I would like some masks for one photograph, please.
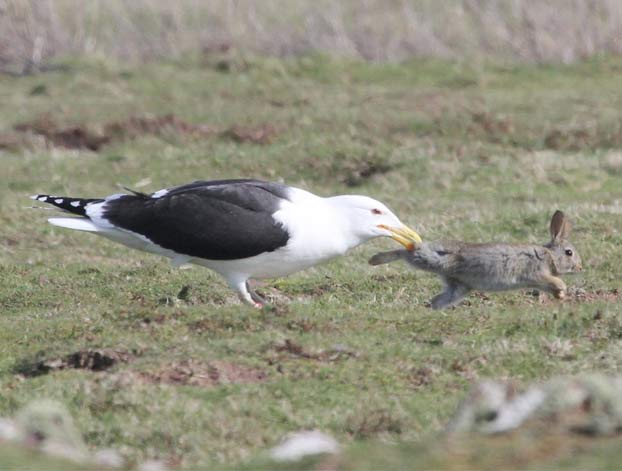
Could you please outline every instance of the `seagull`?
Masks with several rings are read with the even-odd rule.
[[[80,198],[40,194],[30,197],[39,202],[47,203],[79,217],[54,217],[47,220],[55,226],[93,233],[132,248],[168,257],[175,268],[190,263],[204,266],[220,274],[244,302],[256,307],[263,307],[267,302],[250,288],[248,280],[282,277],[337,257],[368,240],[384,236],[393,238],[411,251],[414,243],[422,241],[419,235],[400,221],[397,216],[382,203],[367,196],[351,195],[321,197],[304,190],[279,183],[250,179],[225,180],[199,181],[164,189],[148,194],[126,189],[129,193],[116,194],[103,198]]]

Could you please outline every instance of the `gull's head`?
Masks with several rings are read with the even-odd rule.
[[[401,222],[397,216],[383,203],[374,199],[365,196],[351,195],[344,195],[330,198],[340,209],[353,234],[362,242],[377,237],[390,237],[404,246],[408,250],[413,250],[416,244],[422,243],[420,236],[413,230]]]

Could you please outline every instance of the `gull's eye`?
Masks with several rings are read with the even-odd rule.
[[[570,257],[573,256],[573,251],[570,249],[566,249],[565,252],[566,255]]]
[[[374,208],[374,209],[371,210],[372,214],[377,215],[381,215],[382,213],[383,212],[379,209]]]

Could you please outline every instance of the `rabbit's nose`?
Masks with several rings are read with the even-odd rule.
[[[581,272],[582,270],[582,266],[581,264],[577,264],[576,267],[576,271]]]

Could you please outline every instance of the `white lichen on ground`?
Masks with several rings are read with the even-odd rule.
[[[477,432],[486,434],[506,432],[517,428],[531,420],[554,422],[573,431],[596,435],[608,435],[622,429],[622,378],[594,374],[580,377],[557,377],[546,382],[530,386],[523,392],[517,392],[513,383],[486,380],[474,385],[448,426],[448,432],[453,433]]]
[[[303,431],[292,434],[285,438],[281,444],[270,450],[270,454],[271,458],[277,461],[295,461],[310,455],[329,454],[335,454],[339,452],[340,447],[336,440],[330,436],[316,430],[311,431]]]

